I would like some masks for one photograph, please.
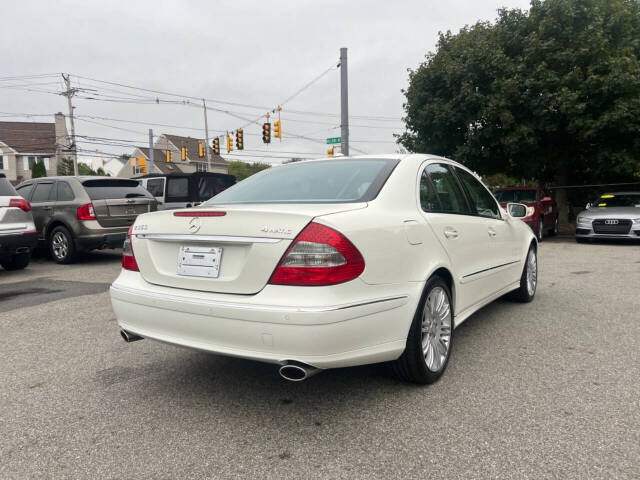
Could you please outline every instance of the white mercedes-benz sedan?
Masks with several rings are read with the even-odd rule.
[[[532,301],[537,286],[537,243],[532,230],[519,220],[528,210],[523,204],[509,204],[505,212],[475,174],[457,162],[430,155],[379,155],[298,162],[267,169],[231,187],[196,208],[153,212],[138,216],[123,246],[122,272],[110,288],[113,307],[125,341],[147,338],[214,353],[275,363],[285,379],[301,381],[319,370],[390,361],[400,378],[417,383],[430,383],[442,376],[451,354],[455,328],[482,306],[507,293],[518,301]]]

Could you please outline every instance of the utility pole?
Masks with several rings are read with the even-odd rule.
[[[203,103],[204,114],[205,128],[205,150],[207,162],[207,171],[211,172],[211,161],[209,147],[208,124],[207,114],[207,110],[205,100],[204,98],[202,99]]]
[[[153,135],[153,130],[149,128],[149,160],[150,165],[148,169],[148,173],[153,173],[154,165],[154,156]]]
[[[67,89],[66,91],[61,93],[61,95],[67,96],[69,113],[71,132],[71,145],[70,145],[72,153],[74,170],[74,175],[77,176],[79,175],[77,158],[77,148],[76,143],[73,110],[72,102],[71,98],[77,91],[77,89],[71,88],[70,79],[69,75],[61,74],[65,82]]]
[[[340,48],[340,67],[341,89],[341,153],[345,156],[349,156],[349,125],[348,102],[348,82],[347,59],[347,47]]]

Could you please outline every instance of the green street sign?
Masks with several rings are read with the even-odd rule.
[[[327,144],[337,144],[341,143],[341,137],[333,137],[331,138],[327,138],[326,141]]]

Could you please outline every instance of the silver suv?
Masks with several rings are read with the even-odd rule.
[[[16,187],[18,194],[31,202],[34,220],[40,243],[47,246],[54,260],[59,263],[70,263],[75,260],[78,252],[104,248],[118,248],[122,246],[129,228],[139,214],[157,210],[157,200],[135,180],[119,178],[88,176],[66,177],[44,177],[26,181]]]
[[[13,270],[24,269],[29,263],[31,251],[36,246],[36,232],[31,211],[31,206],[28,201],[20,197],[9,181],[5,178],[4,174],[0,174],[0,264],[6,270]]]

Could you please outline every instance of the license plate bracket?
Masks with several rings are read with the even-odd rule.
[[[210,278],[218,278],[220,270],[220,265],[222,253],[222,248],[218,247],[208,247],[182,246],[179,250],[177,272],[178,275]]]

